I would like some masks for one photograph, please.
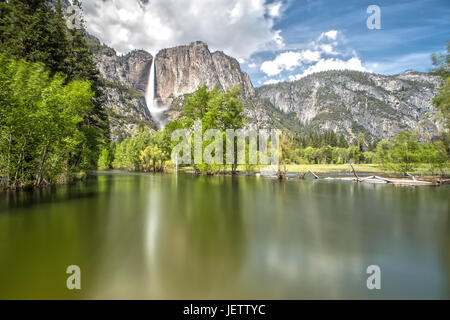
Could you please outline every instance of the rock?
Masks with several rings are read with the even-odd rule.
[[[369,139],[387,139],[394,136],[401,130],[411,130],[424,139],[430,139],[442,130],[437,121],[437,112],[430,101],[437,94],[442,82],[439,77],[410,70],[394,76],[385,76],[362,72],[344,70],[315,73],[296,81],[263,86],[255,89],[246,73],[241,71],[238,61],[220,51],[211,53],[205,43],[198,41],[190,44],[161,50],[155,57],[155,65],[156,99],[170,108],[164,114],[167,121],[179,117],[186,96],[205,83],[210,89],[218,86],[222,91],[239,84],[242,88],[242,97],[245,102],[244,111],[248,119],[247,127],[260,128],[277,128],[294,132],[322,131],[330,129],[345,136],[349,142],[361,132],[365,133]],[[153,56],[142,50],[136,50],[119,57],[114,50],[102,44],[95,37],[89,36],[99,71],[105,82],[106,107],[109,111],[112,135],[114,140],[135,134],[141,125],[152,130],[156,127],[148,110],[144,98]]]
[[[125,87],[132,88],[138,91],[143,95],[145,94],[148,78],[148,72],[151,66],[153,59],[152,55],[142,50],[133,51],[124,56],[117,56],[114,50],[110,48],[105,48],[97,53],[96,56],[97,67],[102,77],[108,81],[120,84]]]
[[[123,138],[135,135],[138,131],[139,127],[145,127],[152,131],[157,128],[148,110],[145,99],[145,93],[147,85],[148,73],[153,60],[153,56],[142,50],[133,51],[123,56],[118,56],[114,49],[101,44],[95,37],[89,36],[91,47],[94,53],[96,64],[104,83],[102,90],[103,90],[105,98],[105,104],[109,117],[111,135],[112,141],[117,141]]]
[[[177,97],[194,92],[200,86],[205,84],[211,89],[217,86],[223,91],[238,84],[242,85],[243,96],[249,96],[254,94],[254,89],[247,74],[241,71],[239,64],[235,59],[228,56],[222,52],[217,52],[211,53],[205,43],[198,41],[185,46],[179,46],[174,48],[164,49],[157,53],[155,60],[156,62],[155,68],[156,76],[156,97],[169,104]]]
[[[247,73],[241,71],[240,66],[237,60],[228,56],[221,51],[217,51],[212,53],[212,57],[219,81],[222,89],[226,89],[231,88],[238,84],[241,86],[244,97],[254,96],[255,92],[254,88]]]
[[[440,129],[437,125],[432,99],[438,92],[441,82],[439,77],[428,74],[410,71],[394,76],[384,76],[361,72],[345,71],[329,71],[312,74],[294,82],[287,82],[263,86],[256,89],[256,95],[261,99],[268,100],[275,107],[285,113],[295,114],[300,126],[306,129],[321,131],[329,129],[343,134],[350,140],[356,137],[360,131],[372,138],[385,139],[395,136],[400,130],[407,130],[414,131],[425,139],[437,135]]]

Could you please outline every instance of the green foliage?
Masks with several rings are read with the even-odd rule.
[[[433,70],[434,73],[444,78],[446,78],[450,76],[450,40],[447,40],[447,53],[440,53],[436,54],[434,53],[431,55],[432,63],[435,68]]]
[[[109,146],[102,148],[99,159],[98,160],[98,169],[101,170],[107,170],[112,168],[112,165],[114,158],[115,144],[111,143],[110,146]]]
[[[182,113],[183,117],[176,123],[186,129],[191,129],[197,120],[201,121],[202,125],[202,134],[208,129],[218,129],[224,132],[228,129],[236,130],[243,127],[245,123],[245,119],[243,113],[243,107],[244,103],[240,100],[241,88],[237,86],[227,90],[223,93],[217,87],[209,91],[205,84],[197,89],[194,93],[188,96]],[[218,164],[210,164],[203,163],[194,165],[196,170],[209,173],[219,171],[222,167]],[[213,139],[210,141],[203,141],[202,152],[209,144],[214,142]],[[237,158],[232,166],[233,173],[236,169]],[[237,142],[235,141],[234,145],[235,151]],[[224,157],[226,153],[226,149],[224,147]],[[234,156],[237,157],[237,151]]]
[[[390,141],[383,140],[378,143],[374,160],[382,166],[382,168],[391,170],[395,172],[402,173],[414,170],[421,163],[430,164],[431,172],[433,174],[437,171],[443,173],[448,163],[448,156],[444,145],[442,141],[436,141],[434,144],[425,142],[419,142],[415,136],[409,132],[403,131]]]
[[[444,84],[441,88],[439,93],[433,100],[433,102],[438,110],[440,110],[447,129],[450,130],[450,76],[448,76],[445,80]]]
[[[164,160],[166,160],[168,156],[165,152],[160,149],[156,144],[147,147],[142,151],[140,157],[143,169],[146,171],[153,170],[153,172],[159,171],[163,171],[164,164]]]
[[[30,62],[42,62],[51,77],[57,74],[63,74],[64,85],[75,80],[81,80],[90,81],[91,89],[94,93],[91,98],[92,106],[78,125],[85,138],[71,154],[71,164],[86,170],[96,167],[102,144],[106,143],[109,139],[109,130],[108,119],[103,106],[104,98],[100,90],[101,82],[85,33],[84,29],[68,29],[62,10],[61,2],[57,1],[41,0],[28,1],[18,0],[0,1],[0,53],[17,60],[24,59]],[[80,5],[79,1],[74,1],[74,5]]]
[[[382,166],[382,168],[387,168],[387,166],[389,162],[389,151],[391,147],[391,144],[386,140],[381,140],[378,144],[376,148],[376,151],[374,160]]]
[[[136,171],[142,168],[141,156],[141,152],[151,143],[151,135],[148,131],[142,130],[137,135],[130,138],[125,139],[116,146],[114,155],[114,159],[112,163],[113,168],[120,169],[126,169]]]
[[[447,54],[432,54],[432,61],[435,68],[433,72],[443,78],[444,83],[440,90],[439,94],[432,100],[434,104],[441,114],[441,119],[440,119],[443,123],[446,130],[443,131],[440,138],[444,145],[446,150],[447,154],[450,153],[450,39],[447,43]]]
[[[93,93],[89,82],[78,80],[66,83],[64,75],[57,73],[52,78],[42,63],[31,63],[23,60],[17,61],[0,54],[0,173],[5,176],[6,186],[20,186],[33,183],[38,186],[44,183],[56,182],[61,174],[69,174],[73,171],[81,168],[81,163],[74,161],[73,154],[78,152],[87,139],[85,132],[80,128],[80,124],[93,107],[92,102]]]
[[[182,119],[185,128],[190,128],[196,120],[201,120],[203,131],[210,129],[217,129],[221,130],[242,128],[245,123],[243,112],[243,107],[244,103],[238,98],[241,93],[241,88],[237,86],[227,90],[223,94],[217,87],[208,91],[207,85],[202,85],[195,92],[188,96],[182,113],[184,117]]]
[[[400,132],[397,137],[393,139],[391,148],[389,151],[389,156],[390,162],[389,166],[396,172],[406,172],[414,170],[420,161],[420,148],[419,144],[417,140],[412,133],[408,132]]]
[[[447,167],[447,163],[448,159],[447,152],[444,143],[441,141],[437,141],[433,144],[429,143],[423,143],[420,145],[421,149],[420,152],[420,156],[421,162],[427,163],[431,165],[431,173],[433,174],[436,172],[444,173],[444,171]]]
[[[383,140],[379,142],[368,145],[365,140],[364,134],[360,133],[351,146],[346,145],[342,136],[336,140],[331,132],[327,132],[323,134],[312,133],[306,136],[290,136],[286,134],[282,135],[280,141],[282,154],[281,159],[288,164],[332,164],[355,163],[379,163],[382,169],[401,173],[414,170],[420,164],[428,164],[432,174],[439,172],[443,173],[448,166],[448,154],[444,143],[439,140],[433,143],[420,143],[410,132],[402,132],[396,137],[390,141]],[[370,148],[365,151],[364,148]]]

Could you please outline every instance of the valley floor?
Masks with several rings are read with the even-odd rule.
[[[347,164],[287,164],[286,167],[287,172],[292,173],[304,173],[310,170],[317,174],[347,174],[345,173],[352,174],[351,167]],[[397,176],[399,175],[376,164],[354,164],[353,166],[357,173],[364,174],[381,174]],[[418,175],[437,175],[441,173],[436,168],[433,173],[429,164],[420,164],[417,169],[410,172],[410,173]],[[239,164],[237,170],[241,172],[246,172],[245,166]],[[191,166],[180,168],[180,171],[190,171],[194,169]],[[449,173],[449,167],[448,166],[444,172],[448,175]],[[257,172],[261,169],[257,167],[251,171]],[[280,164],[280,169],[284,172],[284,166]],[[231,172],[231,168],[227,168],[226,170]]]

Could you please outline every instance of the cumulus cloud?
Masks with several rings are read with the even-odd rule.
[[[307,68],[303,73],[289,76],[289,79],[292,81],[297,80],[312,73],[330,70],[348,70],[363,71],[368,71],[362,64],[360,58],[354,57],[347,60],[348,61],[333,58],[327,59],[321,59],[315,64]]]
[[[297,80],[307,75],[317,72],[329,70],[347,70],[368,71],[363,65],[361,61],[358,57],[355,51],[343,46],[345,39],[341,32],[337,30],[332,30],[322,33],[314,40],[307,45],[307,49],[296,51],[289,51],[278,54],[275,59],[263,62],[260,68],[267,76],[274,76],[286,71],[296,72],[287,76],[292,81]]]
[[[154,53],[161,49],[200,40],[206,42],[212,50],[221,50],[237,58],[248,58],[252,53],[262,50],[270,50],[283,48],[284,43],[279,30],[274,30],[274,18],[281,16],[282,2],[277,2],[267,5],[264,0],[200,0],[196,1],[184,0],[153,0],[149,1],[139,0],[104,0],[102,1],[83,1],[83,7],[88,31],[121,53],[125,53],[133,49],[144,49]]]
[[[316,51],[306,50],[302,50],[304,51],[296,52],[290,51],[279,54],[275,59],[271,61],[267,61],[263,62],[261,66],[261,70],[269,76],[277,75],[278,74],[285,70],[292,70],[303,63],[307,63],[311,62],[318,61],[320,57],[320,52]]]
[[[269,16],[274,17],[279,17],[281,14],[282,2],[274,2],[276,3],[269,4],[267,7],[267,12]]]
[[[320,36],[319,39],[319,41],[324,39],[335,40],[336,40],[338,33],[338,31],[336,30],[331,30],[327,32],[323,32]]]
[[[281,82],[281,80],[277,79],[270,79],[266,81],[262,84],[266,85],[271,84],[275,84]]]

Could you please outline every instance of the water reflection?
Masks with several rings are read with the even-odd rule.
[[[279,181],[249,177],[212,177],[185,175],[107,173],[86,182],[74,185],[19,193],[0,193],[0,298],[234,298],[450,298],[450,230],[448,188],[395,188],[391,186],[324,181]],[[80,265],[82,272],[82,290],[77,292],[65,289],[65,268],[71,264]],[[382,272],[382,290],[377,292],[366,290],[366,267],[372,264],[380,265]]]

